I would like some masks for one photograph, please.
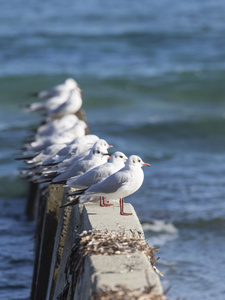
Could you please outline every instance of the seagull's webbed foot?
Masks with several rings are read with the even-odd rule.
[[[120,201],[120,215],[132,215],[132,213],[125,213],[124,210],[124,198],[121,198]]]
[[[121,215],[132,215],[132,213],[130,213],[120,212]]]
[[[107,207],[112,205],[114,204],[105,203],[105,197],[100,196],[100,206],[103,207]]]

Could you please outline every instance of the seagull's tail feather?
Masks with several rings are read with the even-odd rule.
[[[52,184],[65,184],[66,182],[66,180],[61,180],[57,181],[53,181]]]
[[[78,196],[76,195],[82,195],[87,189],[86,187],[85,189],[81,189],[70,193],[66,193],[68,197],[69,196],[76,196],[74,195]],[[65,186],[63,187],[68,187],[66,186]]]
[[[40,183],[51,182],[53,178],[51,177],[41,177],[43,178],[35,179],[33,182],[37,183]]]
[[[33,156],[26,156],[20,157],[16,157],[15,160],[30,160],[34,158],[36,156],[31,155]]]
[[[29,112],[42,112],[46,110],[46,109],[44,104],[40,102],[35,102],[37,103],[28,104],[24,105],[24,109]]]
[[[46,163],[43,162],[42,165],[48,167],[49,166],[53,166],[58,165],[58,162]]]
[[[34,175],[29,173],[27,174],[20,174],[20,178],[22,179],[26,179],[27,180],[32,181],[32,176]]]
[[[76,197],[76,198],[68,202],[61,206],[59,207],[61,208],[69,206],[71,206],[79,204],[79,197]]]

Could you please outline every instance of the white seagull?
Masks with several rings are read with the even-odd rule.
[[[39,165],[43,163],[43,161],[47,160],[48,158],[53,156],[54,155],[66,146],[65,142],[64,144],[54,144],[47,147],[43,150],[32,157],[23,158],[23,160],[26,160],[27,164],[32,164]]]
[[[32,95],[42,99],[50,98],[58,95],[64,92],[70,91],[71,90],[77,87],[77,82],[72,78],[67,78],[64,83],[54,86],[54,87],[47,91],[42,91],[37,93],[33,93]]]
[[[58,170],[58,173],[61,173],[52,180],[53,183],[62,182],[66,182],[69,178],[74,176],[81,175],[86,172],[93,168],[106,162],[110,156],[107,150],[108,148],[113,147],[104,140],[100,138],[94,145],[89,152],[84,158],[79,160],[71,165],[69,168],[64,171]],[[51,174],[46,174],[49,175],[51,178]]]
[[[73,164],[75,156],[80,159],[86,156],[90,151],[93,146],[99,139],[96,135],[84,135],[86,136],[75,139],[71,144],[68,144],[60,150],[57,154],[50,157],[40,163],[39,164],[39,169],[35,168],[33,175],[33,180],[39,182],[48,181],[62,173]],[[107,147],[111,147],[107,142],[101,139],[98,144]]]
[[[82,192],[77,191],[77,195],[81,194],[77,203],[77,200],[72,201],[65,206],[73,205],[78,203],[83,203],[88,201],[86,196],[97,196],[104,197],[109,200],[112,199],[120,199],[120,215],[131,215],[131,213],[124,213],[124,198],[132,194],[138,190],[141,186],[143,182],[144,178],[144,174],[141,166],[151,166],[147,163],[144,163],[140,157],[135,155],[131,155],[125,164],[125,167],[113,174],[108,177],[103,181],[92,186],[86,190]]]
[[[26,105],[25,108],[28,112],[38,112],[44,114],[46,114],[48,110],[53,110],[60,106],[61,105],[66,102],[70,94],[70,91],[65,91],[57,95],[56,95],[53,97],[47,99],[46,101],[42,102],[36,102],[29,105]]]
[[[71,187],[81,189],[86,189],[93,185],[98,183],[106,179],[106,178],[119,170],[124,167],[124,162],[128,159],[125,154],[119,151],[117,151],[112,154],[110,159],[109,160],[109,161],[90,170],[82,175],[78,176],[72,177],[67,181],[65,187]],[[106,204],[103,197],[103,201],[102,202],[102,197],[100,197],[100,206],[108,206],[112,204]],[[70,193],[69,196],[74,194]]]
[[[54,155],[43,161],[42,165],[55,165],[60,163],[67,159],[68,160],[74,157],[76,157],[80,154],[90,149],[99,138],[95,135],[85,135],[85,136],[77,138],[63,148],[62,148]]]
[[[49,116],[60,117],[67,114],[75,114],[81,108],[82,104],[82,98],[81,91],[79,87],[78,87],[70,92],[68,97],[67,100],[60,105],[54,109],[48,107],[47,110],[47,115]]]
[[[87,149],[82,152],[79,151],[71,154],[68,157],[58,164],[57,165],[58,172],[61,173],[65,171],[66,169],[71,168],[72,168],[72,165],[74,165],[79,161],[87,157],[92,151],[94,146],[106,147],[105,148],[107,153],[107,149],[113,147],[113,146],[108,144],[104,139],[99,139],[96,143],[96,145],[89,146],[88,149]],[[54,167],[51,169],[54,171],[56,171]],[[69,177],[75,176],[77,175],[72,175]],[[106,159],[105,162],[107,161]]]
[[[83,121],[82,120],[78,120],[78,121],[72,128],[68,130],[63,132],[55,133],[54,135],[46,136],[42,136],[30,144],[26,145],[26,151],[31,151],[35,152],[44,150],[47,147],[54,144],[68,143],[72,142],[76,138],[84,136],[86,128],[88,128],[87,124]]]
[[[76,113],[80,108],[82,104],[82,93],[80,87],[79,89],[79,85],[74,83],[74,85],[67,86],[58,93],[54,94],[44,102],[38,102],[30,104],[25,107],[27,111],[32,112],[39,112],[46,115],[50,116],[55,115],[64,115],[70,113]]]
[[[43,125],[42,125],[38,127],[36,135],[35,134],[36,140],[38,136],[49,136],[57,132],[62,132],[67,130],[73,127],[78,121],[79,120],[77,116],[73,114],[68,114],[58,119],[52,120]]]

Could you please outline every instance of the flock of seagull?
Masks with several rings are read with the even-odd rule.
[[[120,215],[130,215],[131,213],[124,213],[124,198],[136,192],[142,185],[144,178],[142,166],[151,166],[143,161],[138,155],[132,155],[128,158],[124,153],[117,151],[110,155],[108,149],[113,147],[104,140],[93,134],[86,134],[88,127],[86,123],[75,115],[82,108],[82,95],[81,90],[77,82],[71,78],[67,78],[64,83],[58,85],[47,91],[42,91],[32,95],[39,98],[41,101],[26,106],[26,110],[31,113],[36,112],[41,113],[45,118],[41,125],[36,129],[34,135],[24,144],[22,156],[17,158],[25,161],[28,166],[21,170],[21,176],[35,183],[43,183],[47,185],[54,183],[62,183],[64,187],[75,188],[74,192],[68,191],[68,202],[61,207],[64,207],[95,200],[100,200],[100,206],[105,207],[110,206],[109,200],[119,200],[120,204]]]

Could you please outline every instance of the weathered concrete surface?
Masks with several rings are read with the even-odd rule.
[[[37,220],[35,238],[35,256],[33,272],[33,276],[31,294],[31,300],[35,299],[36,290],[38,273],[39,263],[40,253],[41,249],[42,237],[43,222],[45,214],[46,205],[47,201],[47,195],[43,196],[41,196],[40,186],[37,194],[39,195],[37,213],[36,211],[37,216]]]
[[[128,236],[135,236],[140,238],[144,238],[144,233],[141,225],[134,209],[132,205],[126,202],[124,210],[128,213],[132,213],[132,216],[121,216],[120,214],[119,201],[114,200],[109,202],[113,204],[113,206],[106,207],[100,207],[98,202],[89,202],[84,205],[85,214],[89,221],[91,225],[91,229],[103,230],[107,230],[125,234]]]
[[[50,185],[49,190],[49,195],[47,199],[46,198],[47,202],[44,207],[45,211],[44,212],[42,228],[42,232],[37,233],[41,235],[41,240],[38,258],[38,265],[34,271],[34,272],[37,275],[32,279],[35,280],[33,283],[32,299],[45,299],[47,289],[52,257],[53,249],[54,248],[55,236],[58,224],[58,220],[60,211],[60,201],[62,201],[63,193],[63,188],[59,185]]]
[[[39,184],[31,182],[29,182],[28,189],[28,193],[26,205],[25,212],[25,214],[29,220],[34,220],[36,215],[37,211],[39,196]]]
[[[147,287],[151,284],[151,286],[155,286],[155,293],[160,295],[163,294],[162,288],[160,283],[159,278],[154,272],[150,263],[145,254],[141,253],[134,253],[130,254],[123,254],[110,256],[108,255],[94,255],[87,257],[85,263],[83,279],[80,289],[80,293],[78,299],[89,299],[91,295],[99,289],[103,287],[104,285],[108,285],[112,288],[119,284],[124,285],[131,289],[137,289]],[[90,286],[88,291],[87,286]]]
[[[47,298],[45,299],[52,299],[54,293],[56,280],[58,275],[59,268],[61,263],[61,258],[63,251],[66,236],[69,222],[71,214],[71,209],[67,209],[63,214],[62,209],[59,216],[58,225],[56,233],[54,247],[52,255],[51,267],[49,277],[49,282],[47,294]]]
[[[62,292],[66,284],[65,270],[67,261],[74,243],[77,234],[83,232],[84,230],[88,230],[92,229],[91,225],[87,216],[87,214],[83,213],[84,209],[83,205],[77,205],[72,207],[68,207],[62,210],[61,216],[62,215],[70,213],[70,217],[68,225],[65,229],[60,230],[66,232],[64,242],[63,252],[59,253],[58,251],[56,254],[59,260],[60,258],[60,264],[57,275],[54,279],[54,288],[51,288],[51,296],[53,297],[48,299],[56,299],[58,295]],[[71,300],[70,296],[72,293],[73,288],[70,284],[67,298]],[[66,201],[65,196],[64,198],[64,204]]]
[[[46,300],[47,299],[53,299],[54,293],[55,293],[56,283],[58,276],[59,270],[62,264],[63,264],[65,268],[64,259],[62,262],[62,256],[64,251],[63,251],[65,247],[65,239],[69,237],[71,240],[74,235],[74,230],[72,226],[70,224],[72,219],[74,221],[74,212],[70,206],[65,212],[62,208],[60,211],[55,239],[54,247],[52,255],[51,267],[49,277],[49,281]],[[66,196],[64,192],[63,200],[59,195],[57,195],[60,205],[66,201]],[[75,219],[78,220],[79,213]],[[64,190],[63,187],[62,190]],[[71,231],[72,228],[72,233]]]
[[[90,299],[91,295],[105,284],[114,287],[119,284],[123,284],[132,289],[141,288],[151,285],[155,287],[156,294],[162,294],[163,292],[159,277],[154,271],[150,263],[145,255],[141,253],[134,253],[128,255],[124,254],[120,255],[95,255],[85,258],[84,274],[78,286],[75,290],[75,294],[74,299]],[[121,216],[119,213],[119,205],[118,201],[111,201],[115,205],[108,207],[100,207],[98,202],[90,202],[83,205],[79,205],[75,206],[62,209],[66,215],[69,209],[71,212],[71,218],[67,230],[67,235],[65,239],[64,250],[61,257],[61,264],[59,268],[58,275],[55,285],[55,291],[53,299],[56,299],[66,285],[65,276],[65,264],[75,239],[76,233],[80,233],[84,230],[94,229],[103,231],[108,230],[118,233],[122,233],[128,236],[135,236],[139,238],[144,238],[144,232],[137,216],[131,204],[125,204],[125,212],[132,212],[132,216]],[[70,286],[67,298],[73,293]]]

